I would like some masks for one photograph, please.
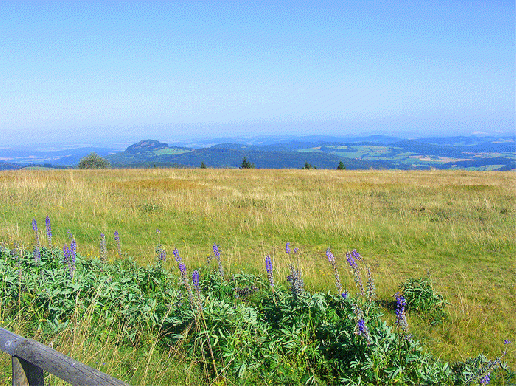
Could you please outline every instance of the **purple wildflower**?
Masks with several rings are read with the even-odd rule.
[[[71,278],[73,278],[75,270],[76,252],[77,245],[75,239],[73,239],[70,245],[70,258],[68,262],[69,264],[70,274]]]
[[[347,257],[347,261],[352,268],[355,269],[357,266],[357,264],[355,260],[352,255],[348,252],[346,255]]]
[[[353,271],[354,279],[357,286],[360,290],[361,295],[364,295],[364,288],[362,282],[358,265],[354,257],[354,256],[353,252],[349,253],[349,251],[346,255],[347,259],[347,261],[352,269]]]
[[[32,222],[32,227],[34,232],[37,232],[38,230],[36,219],[33,219]]]
[[[330,263],[335,262],[335,258],[329,247],[328,248],[326,252],[326,255],[328,259],[328,260]]]
[[[181,260],[180,255],[179,257],[179,252],[177,248],[176,247],[173,251],[173,255],[175,258],[176,262],[180,262]]]
[[[396,325],[401,328],[405,332],[407,332],[408,328],[408,322],[407,324],[405,309],[406,305],[406,301],[404,297],[398,293],[395,294],[395,295],[397,303],[397,307],[395,311],[396,317]]]
[[[347,299],[348,296],[348,292],[346,291],[342,293],[341,296],[345,299]]]
[[[119,257],[121,257],[121,244],[119,235],[118,231],[115,231],[114,234],[114,239],[117,244],[117,246]]]
[[[48,243],[51,248],[52,246],[52,235],[50,219],[48,215],[47,215],[45,220],[47,237]]]
[[[358,321],[357,325],[358,331],[358,335],[360,335],[365,334],[366,330],[365,322],[363,318],[362,318]]]
[[[291,251],[290,246],[290,242],[287,242],[286,245],[286,253],[289,254],[290,254]]]
[[[178,267],[182,276],[184,276],[186,273],[186,265],[184,263],[180,262],[178,265]]]
[[[295,247],[297,248],[294,248],[294,254],[297,254],[299,252],[299,248]]]
[[[287,277],[287,281],[291,282],[291,291],[294,298],[294,299],[298,299],[296,298],[303,293],[304,289],[304,283],[301,277],[301,271],[298,269],[294,269],[296,268],[292,265],[289,266],[291,273],[292,274]]]
[[[326,253],[326,255],[334,270],[335,279],[335,283],[338,291],[338,293],[342,293],[342,287],[339,274],[336,263],[335,258],[329,247],[328,246]]]
[[[63,249],[63,262],[64,264],[68,264],[70,258],[71,252],[66,243],[65,242]]]
[[[217,260],[219,273],[222,278],[224,278],[224,272],[221,261],[219,248],[218,247],[215,243],[213,246],[213,248],[214,254]]]
[[[273,289],[274,289],[274,283],[273,272],[273,268],[271,259],[269,255],[267,255],[265,261],[267,276],[270,284]]]
[[[485,376],[480,379],[480,383],[481,385],[485,385],[490,383],[490,373],[487,373]]]
[[[73,239],[70,245],[70,251],[71,251],[70,255],[72,264],[75,264],[76,257],[76,253],[77,245],[75,239]]]
[[[194,270],[192,274],[192,281],[194,286],[198,291],[199,289],[199,282],[200,278],[199,276],[199,272],[198,270]]]
[[[356,316],[357,325],[356,326],[355,334],[358,335],[362,336],[366,339],[368,346],[370,343],[370,335],[367,326],[365,322],[364,315],[363,311],[359,308],[355,306],[354,312]]]
[[[506,339],[505,341],[504,339],[504,345],[512,344],[511,343],[511,341]]]
[[[356,249],[353,249],[353,251],[351,253],[353,257],[357,260],[361,260],[362,259],[360,254],[358,253]]]
[[[162,248],[160,252],[159,259],[160,261],[165,262],[166,260],[166,251]]]

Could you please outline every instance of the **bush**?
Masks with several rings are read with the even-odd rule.
[[[79,170],[80,169],[105,169],[110,167],[110,162],[105,159],[101,157],[97,154],[94,152],[86,156],[81,159],[78,165]]]
[[[444,299],[442,295],[435,293],[429,276],[422,278],[409,278],[400,286],[407,303],[407,310],[416,312],[426,319],[432,324],[440,324],[447,316],[445,309],[447,303]]]

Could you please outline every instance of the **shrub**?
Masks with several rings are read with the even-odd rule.
[[[80,169],[105,169],[110,167],[110,162],[105,159],[101,157],[97,154],[94,152],[86,156],[81,159],[78,165],[79,170]]]
[[[447,303],[441,294],[435,294],[430,277],[424,277],[422,278],[408,278],[400,287],[406,300],[407,310],[417,312],[432,324],[436,324],[441,323],[447,317],[447,313],[445,307]]]

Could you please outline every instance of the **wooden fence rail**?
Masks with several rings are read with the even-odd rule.
[[[46,371],[73,385],[82,386],[93,386],[108,385],[119,386],[123,385],[128,386],[128,384],[90,367],[58,352],[57,351],[34,340],[24,338],[0,327],[0,349],[12,357],[12,386],[44,386],[44,377],[43,372]]]

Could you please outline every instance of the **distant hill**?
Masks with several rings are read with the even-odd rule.
[[[258,168],[272,169],[289,168],[302,168],[306,162],[320,169],[335,169],[341,160],[347,169],[432,169],[509,170],[516,169],[515,141],[513,137],[475,137],[424,138],[413,140],[384,136],[371,136],[339,139],[335,137],[319,136],[312,136],[287,140],[281,139],[277,142],[244,140],[240,142],[219,143],[208,147],[196,148],[170,146],[157,140],[144,140],[130,146],[125,151],[106,156],[113,166],[133,168],[144,167],[199,167],[201,163],[214,168],[239,168],[244,157]]]
[[[223,140],[204,139],[196,142],[197,146],[173,146],[155,139],[142,140],[129,146],[123,152],[114,148],[79,147],[55,148],[20,148],[14,149],[0,148],[0,170],[18,169],[29,166],[40,166],[51,168],[76,167],[81,158],[92,152],[108,159],[114,168],[148,168],[157,167],[198,168],[203,163],[210,168],[239,168],[244,157],[250,162],[263,169],[302,168],[307,163],[319,169],[335,169],[341,161],[347,169],[399,169],[403,170],[422,169],[507,170],[516,170],[516,144],[514,136],[468,136],[436,137],[409,139],[382,135],[351,137],[321,136],[323,135],[298,137],[286,136],[265,136],[250,138],[235,138]]]

